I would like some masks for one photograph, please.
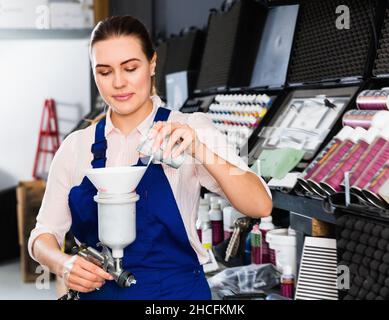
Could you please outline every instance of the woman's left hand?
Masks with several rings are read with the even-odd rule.
[[[160,147],[166,137],[166,136],[170,135],[166,148],[164,149],[163,158],[167,158],[171,157],[174,158],[178,156],[186,150],[191,156],[195,158],[197,153],[201,146],[201,142],[200,142],[194,129],[187,125],[176,122],[171,122],[159,121],[154,124],[151,131],[149,138],[151,139],[155,138],[153,146],[153,152],[157,151]],[[178,143],[179,145],[178,147],[172,155],[172,148]]]

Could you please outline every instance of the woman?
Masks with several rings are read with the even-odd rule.
[[[272,204],[269,191],[261,178],[253,174],[227,143],[226,139],[203,113],[185,114],[163,108],[161,100],[153,93],[157,57],[148,34],[143,24],[129,16],[109,17],[97,25],[91,35],[90,56],[96,83],[101,95],[109,107],[106,116],[96,124],[71,134],[63,142],[53,160],[36,226],[29,239],[30,256],[59,276],[63,277],[67,287],[80,292],[81,299],[211,299],[211,294],[201,266],[209,260],[206,250],[202,247],[195,229],[195,221],[198,207],[201,186],[226,197],[236,209],[248,216],[259,218],[271,214]],[[140,196],[137,206],[137,239],[124,250],[123,268],[131,271],[137,280],[136,284],[128,288],[119,288],[110,275],[102,269],[78,256],[71,257],[60,250],[66,232],[71,229],[77,240],[95,247],[98,241],[96,205],[93,200],[96,190],[84,174],[89,167],[96,167],[134,165],[141,159],[136,149],[141,139],[147,135],[151,127],[149,138],[155,138],[154,148],[158,148],[167,135],[171,135],[163,157],[175,157],[184,152],[191,161],[187,161],[178,170],[156,162],[149,166],[136,191]],[[180,146],[172,156],[171,151],[178,141]]]

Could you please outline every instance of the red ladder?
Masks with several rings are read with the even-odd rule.
[[[47,158],[49,154],[53,157],[59,147],[60,143],[58,125],[58,121],[56,112],[55,101],[52,99],[46,99],[45,101],[41,118],[38,144],[36,153],[35,158],[33,170],[33,177],[36,179],[47,179],[48,169],[46,171],[46,164]]]

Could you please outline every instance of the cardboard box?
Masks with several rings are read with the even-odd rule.
[[[36,180],[34,181],[28,181],[20,182],[17,188],[17,194],[18,236],[21,249],[20,253],[21,263],[21,272],[23,281],[28,282],[34,282],[39,275],[36,272],[36,268],[40,265],[30,257],[28,251],[28,241],[30,234],[36,223],[36,217],[39,211],[45,190],[46,183],[42,180]]]

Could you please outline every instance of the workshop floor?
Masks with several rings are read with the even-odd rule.
[[[13,260],[5,262],[0,262],[0,300],[56,300],[56,289],[54,281],[50,282],[49,289],[42,289],[40,290],[36,288],[35,283],[24,283],[21,278],[20,268],[20,264],[19,260]]]

